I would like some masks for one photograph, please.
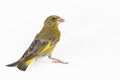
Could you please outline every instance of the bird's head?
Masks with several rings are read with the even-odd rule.
[[[63,19],[56,15],[51,15],[53,16],[50,16],[45,20],[44,25],[49,26],[56,26],[61,23],[64,22],[64,19]]]

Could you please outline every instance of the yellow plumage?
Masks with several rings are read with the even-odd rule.
[[[40,53],[42,53],[46,51],[51,47],[49,42],[44,49],[43,47],[43,50],[40,51]]]
[[[26,61],[25,65],[29,65],[35,58],[33,58],[31,59],[27,61]]]

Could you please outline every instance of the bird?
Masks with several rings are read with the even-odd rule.
[[[39,33],[38,32],[34,39],[32,43],[30,45],[28,49],[26,50],[21,58],[15,62],[7,65],[5,66],[12,67],[16,67],[20,70],[25,71],[27,68],[35,59],[40,58],[47,56],[50,59],[54,61],[52,62],[59,63],[68,64],[68,62],[65,62],[58,59],[52,57],[52,52],[56,46],[60,39],[61,34],[59,29],[58,26],[59,24],[64,22],[65,20],[57,15],[51,15],[49,16],[45,19],[43,27]]]

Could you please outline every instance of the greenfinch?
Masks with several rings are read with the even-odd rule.
[[[10,67],[14,67],[14,66],[23,71],[25,71],[31,62],[35,60],[36,58],[40,57],[49,56],[47,57],[53,60],[53,62],[67,64],[67,62],[64,62],[58,59],[54,58],[52,58],[52,52],[58,42],[59,42],[60,38],[60,30],[58,29],[58,25],[63,22],[64,22],[64,19],[63,19],[56,15],[51,15],[53,16],[49,16],[44,22],[44,25],[42,29],[35,37],[33,41],[29,47],[25,52],[21,58],[17,61],[11,64],[6,65]]]

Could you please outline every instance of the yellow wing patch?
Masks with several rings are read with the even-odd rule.
[[[50,43],[49,43],[39,52],[42,53],[50,48]]]
[[[48,43],[41,51],[40,49],[40,53],[42,53],[50,48],[50,43]],[[28,65],[37,57],[35,57],[31,59],[27,61],[26,60],[26,65]],[[28,52],[28,54],[29,54],[29,53]]]
[[[33,58],[31,59],[27,61],[26,60],[26,65],[28,65],[36,58]]]

